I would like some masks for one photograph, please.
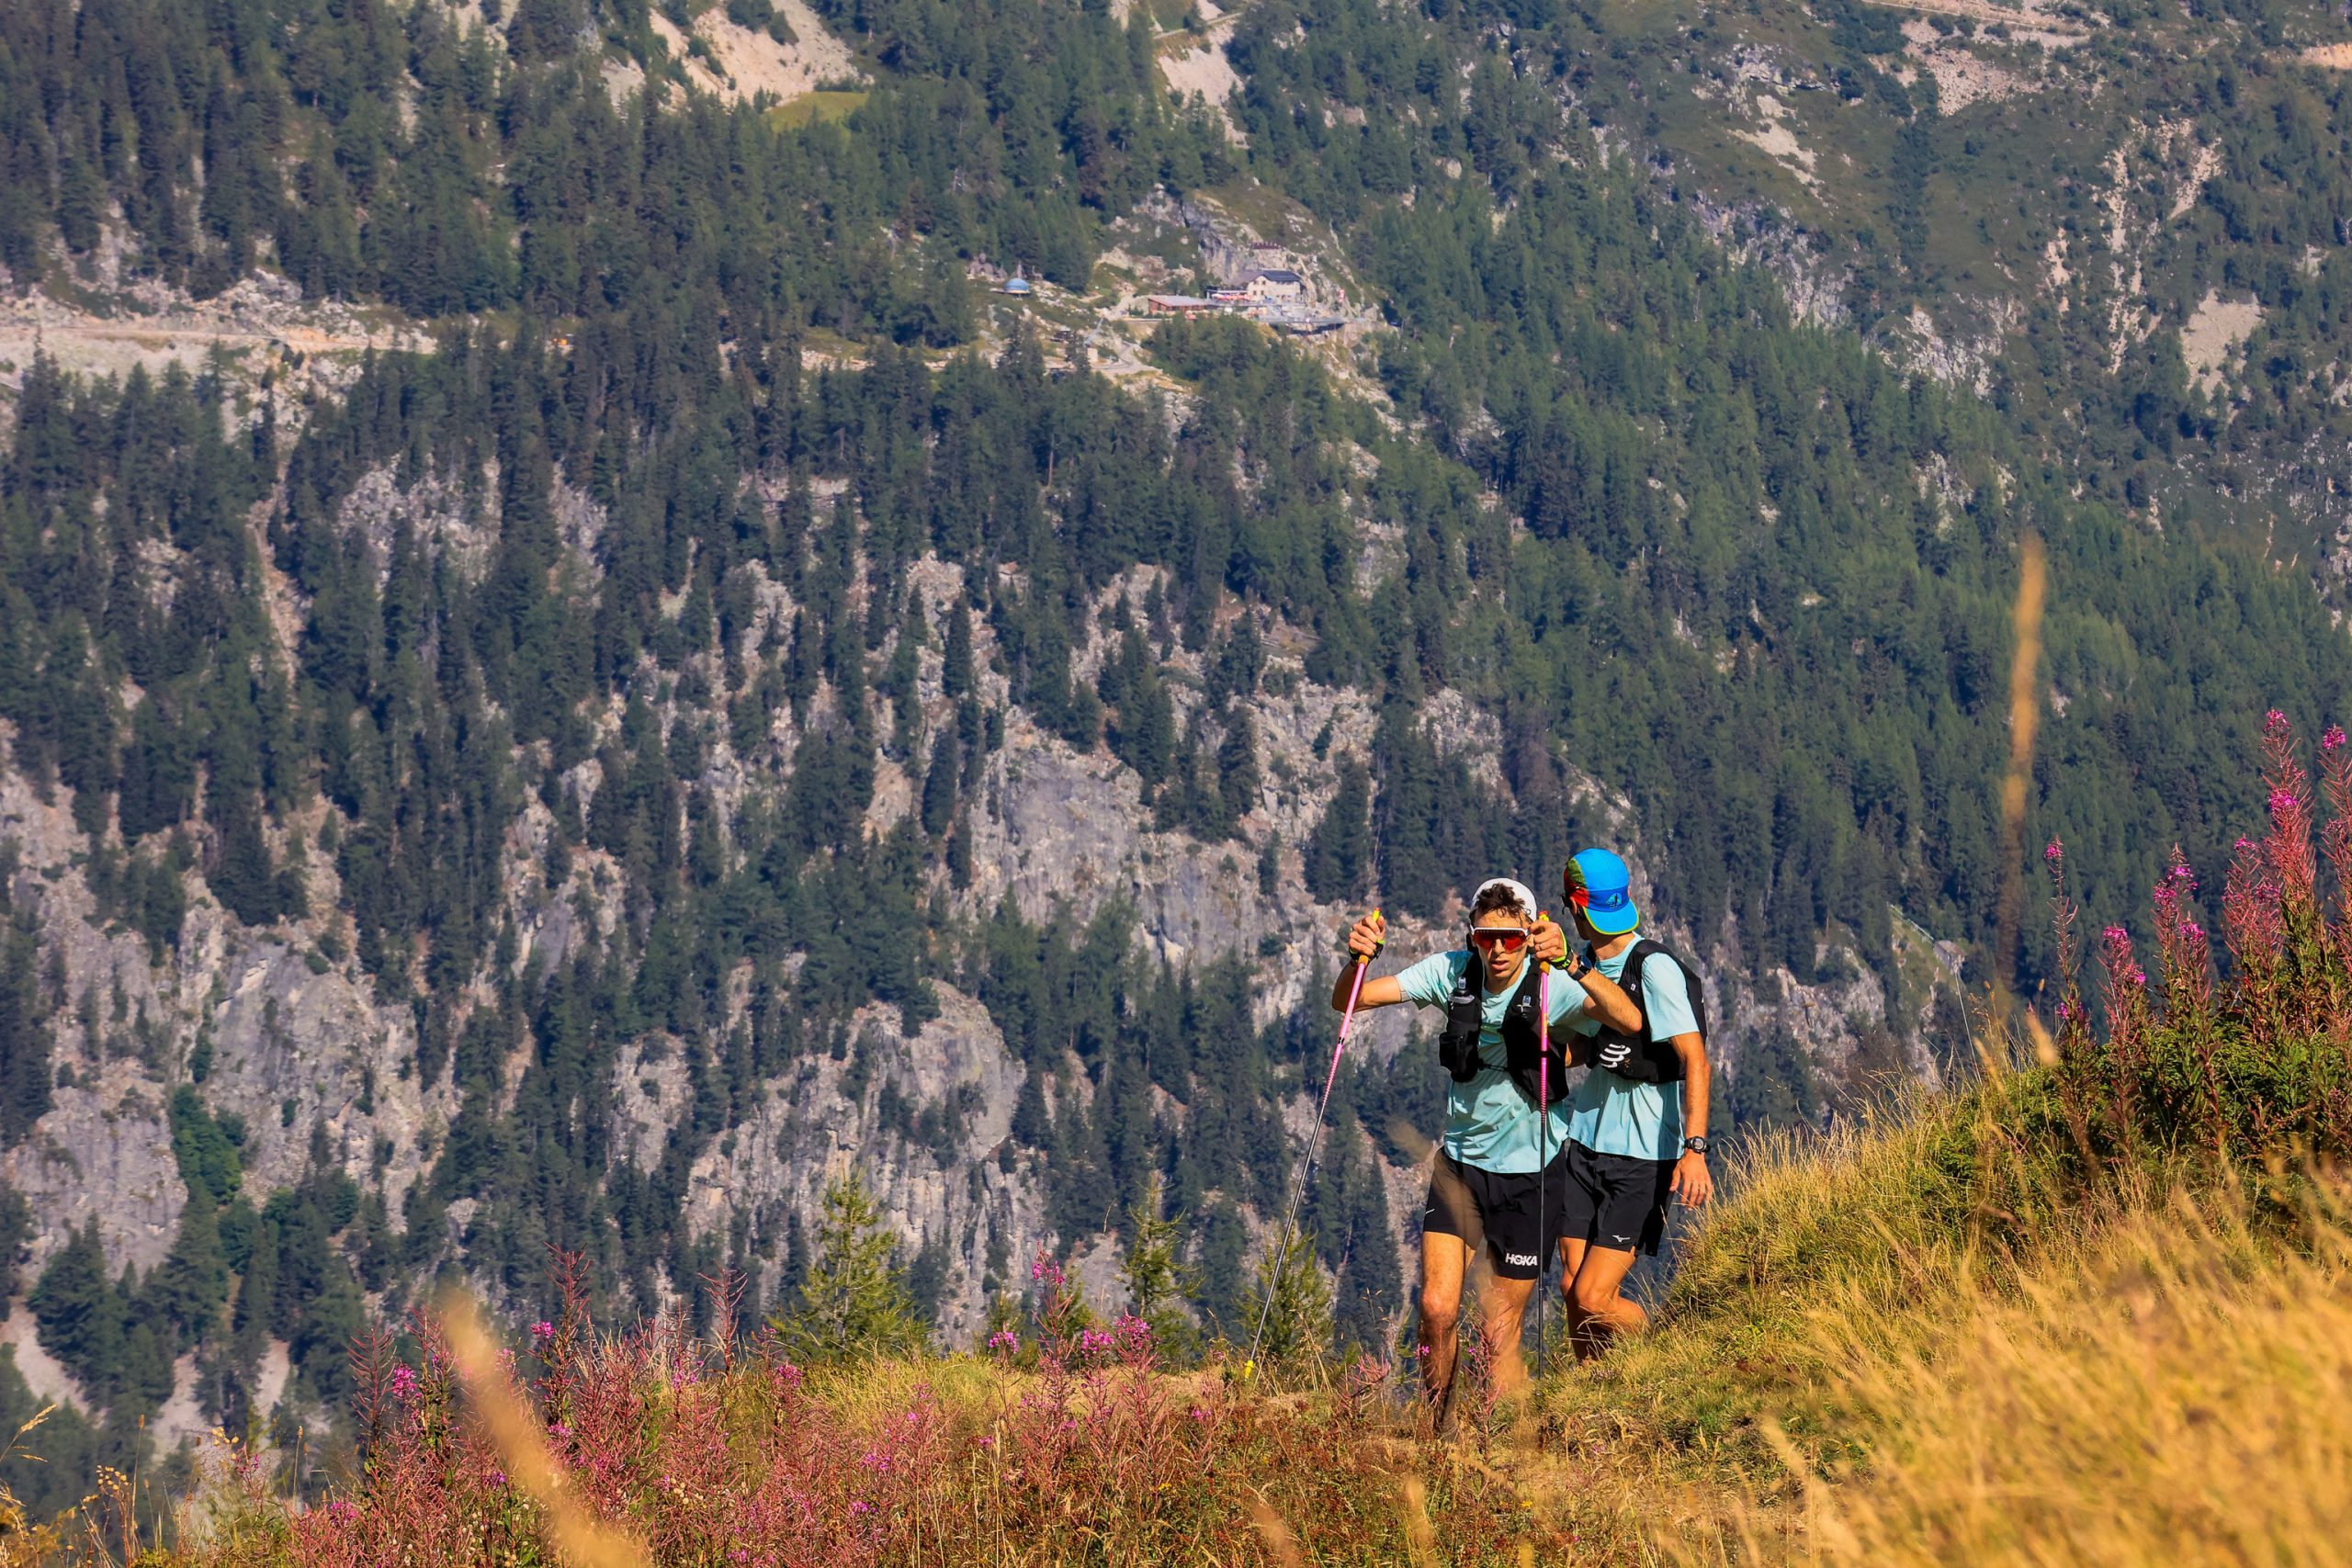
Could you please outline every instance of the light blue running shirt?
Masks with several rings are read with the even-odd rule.
[[[1683,1134],[1683,1085],[1679,1081],[1663,1084],[1636,1083],[1596,1066],[1589,1072],[1574,1096],[1569,1136],[1596,1153],[1646,1159],[1671,1160],[1680,1157]],[[1699,1030],[1684,975],[1670,956],[1656,953],[1642,968],[1643,1006],[1655,1037],[1662,1040]],[[1630,943],[1617,954],[1599,961],[1598,967],[1609,979],[1619,979],[1634,943]],[[1586,1036],[1600,1032],[1600,1021],[1580,1017],[1572,1027]]]
[[[1518,981],[1508,990],[1482,995],[1481,1069],[1468,1083],[1450,1081],[1443,1147],[1455,1161],[1498,1174],[1528,1174],[1542,1169],[1537,1110],[1509,1075],[1500,1025]],[[1444,1010],[1473,959],[1469,952],[1458,950],[1428,956],[1396,975],[1404,998],[1420,1007]],[[1554,1025],[1582,1008],[1588,997],[1580,984],[1555,970],[1549,976],[1548,1017]],[[1567,1100],[1555,1103],[1542,1145],[1556,1159],[1569,1135]]]

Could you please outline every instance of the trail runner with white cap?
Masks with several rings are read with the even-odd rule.
[[[1396,975],[1366,979],[1355,1005],[1363,1010],[1407,1002],[1447,1010],[1440,1056],[1452,1077],[1442,1147],[1436,1156],[1424,1222],[1419,1343],[1424,1392],[1435,1419],[1442,1425],[1450,1409],[1458,1350],[1457,1328],[1464,1277],[1481,1243],[1493,1267],[1484,1303],[1496,1394],[1515,1394],[1527,1378],[1520,1344],[1523,1315],[1546,1257],[1563,1235],[1558,1222],[1566,1206],[1565,1151],[1569,1129],[1565,1030],[1551,1032],[1549,1073],[1542,1072],[1536,1017],[1544,1000],[1549,1024],[1569,1022],[1573,1032],[1638,1029],[1641,1016],[1631,998],[1605,976],[1583,983],[1555,972],[1546,984],[1534,959],[1555,964],[1568,958],[1566,931],[1539,915],[1532,894],[1517,881],[1498,877],[1480,886],[1471,903],[1466,948],[1430,955]],[[1351,954],[1375,956],[1385,938],[1385,919],[1376,911],[1357,922],[1348,937]],[[1352,968],[1341,972],[1331,1000],[1335,1010],[1346,1007]],[[1539,1083],[1548,1077],[1549,1111],[1537,1108]],[[1556,1152],[1546,1170],[1543,1152]]]
[[[1563,870],[1563,897],[1589,953],[1589,968],[1572,959],[1567,970],[1591,991],[1606,986],[1636,1007],[1637,1020],[1580,1018],[1569,1026],[1582,1035],[1572,1060],[1592,1067],[1574,1094],[1565,1163],[1562,1287],[1572,1343],[1581,1359],[1599,1354],[1612,1337],[1645,1327],[1646,1313],[1621,1290],[1639,1251],[1657,1254],[1673,1200],[1695,1208],[1707,1202],[1713,1190],[1704,1134],[1710,1109],[1704,994],[1697,976],[1679,957],[1641,934],[1627,865],[1618,855],[1598,848],[1580,851]]]

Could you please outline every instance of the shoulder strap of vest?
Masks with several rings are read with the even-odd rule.
[[[1642,1017],[1642,1027],[1635,1037],[1645,1039],[1649,1036],[1648,1010],[1641,986],[1642,967],[1652,954],[1666,951],[1659,942],[1646,937],[1638,940],[1627,952],[1616,979]]]
[[[1475,955],[1470,956],[1460,973],[1453,979],[1447,1004],[1447,1021],[1440,1038],[1440,1062],[1456,1082],[1468,1082],[1480,1069],[1478,1048],[1482,1027],[1483,990]]]
[[[1710,1032],[1705,997],[1700,976],[1690,964],[1662,943],[1645,937],[1629,951],[1618,980],[1644,1017],[1644,1036],[1649,1033],[1648,1010],[1639,987],[1643,964],[1654,954],[1662,954],[1676,965],[1684,978],[1688,1001],[1703,1040]]]

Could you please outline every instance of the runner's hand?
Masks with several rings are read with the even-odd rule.
[[[1350,931],[1347,946],[1350,953],[1367,959],[1376,957],[1385,941],[1385,917],[1377,909],[1358,921]]]
[[[1599,1048],[1596,1060],[1602,1068],[1614,1072],[1620,1071],[1632,1057],[1632,1043],[1622,1040],[1613,1040]]]
[[[1555,964],[1563,964],[1567,958],[1568,947],[1566,933],[1557,923],[1547,919],[1540,919],[1532,928],[1530,948],[1535,958],[1540,962]]]
[[[1686,1206],[1695,1208],[1704,1205],[1712,1196],[1713,1184],[1705,1156],[1693,1151],[1684,1153],[1678,1161],[1670,1181],[1670,1190]]]

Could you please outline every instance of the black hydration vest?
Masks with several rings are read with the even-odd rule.
[[[1568,1096],[1568,1066],[1563,1035],[1550,1033],[1548,1085],[1539,1080],[1539,1021],[1542,996],[1538,964],[1531,961],[1524,965],[1521,980],[1508,1005],[1499,1029],[1506,1052],[1506,1069],[1532,1106],[1539,1103],[1539,1087],[1549,1089],[1548,1103],[1556,1103]],[[1440,1041],[1440,1060],[1455,1082],[1470,1082],[1486,1065],[1479,1052],[1484,997],[1482,964],[1474,951],[1449,998],[1446,1026]]]
[[[1628,952],[1617,982],[1643,1015],[1641,1030],[1628,1034],[1603,1027],[1593,1041],[1593,1050],[1619,1042],[1632,1045],[1632,1055],[1622,1066],[1613,1070],[1615,1075],[1632,1081],[1651,1084],[1680,1081],[1684,1076],[1682,1058],[1670,1043],[1653,1038],[1640,981],[1643,964],[1654,955],[1662,955],[1682,970],[1693,1014],[1703,1040],[1709,1030],[1704,993],[1698,976],[1688,964],[1657,942],[1645,938],[1637,942]]]

